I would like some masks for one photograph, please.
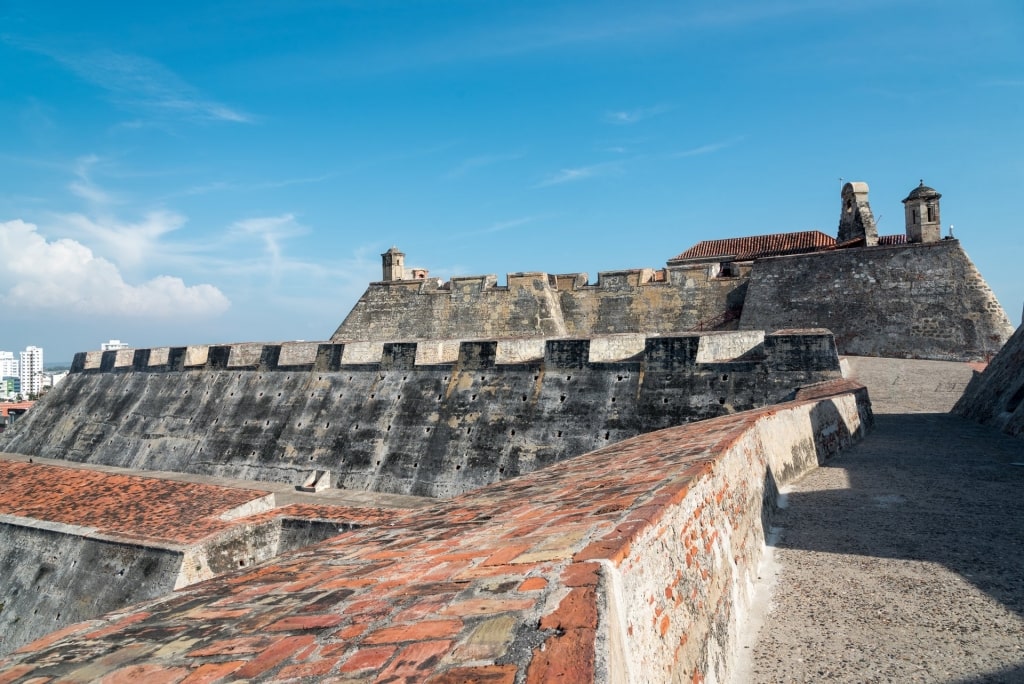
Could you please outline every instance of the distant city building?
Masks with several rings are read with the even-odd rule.
[[[19,377],[18,366],[18,362],[15,358],[13,352],[7,351],[0,351],[0,377]]]
[[[13,376],[0,376],[0,400],[15,400],[20,390],[20,378]]]
[[[44,374],[43,383],[44,387],[51,388],[55,387],[70,374],[68,370],[55,372]]]
[[[116,339],[112,339],[107,342],[101,344],[101,350],[104,351],[118,350],[130,348],[128,344]]]
[[[38,395],[43,387],[43,349],[39,347],[29,346],[20,355],[20,375],[21,393],[26,396]]]

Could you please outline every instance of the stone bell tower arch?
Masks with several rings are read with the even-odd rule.
[[[848,182],[842,187],[841,196],[842,206],[837,238],[838,243],[842,243],[858,239],[864,239],[865,246],[876,246],[878,242],[878,236],[877,227],[868,200],[868,185],[863,182]]]

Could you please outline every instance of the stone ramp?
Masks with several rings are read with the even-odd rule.
[[[975,370],[980,370],[984,365],[961,362],[850,356],[844,356],[841,361],[844,369],[844,376],[852,379],[867,387],[870,394],[873,412],[877,414],[896,413],[943,413],[951,410],[969,383]]]
[[[781,536],[774,551],[776,564],[762,569],[762,579],[776,582],[767,616],[754,647],[750,670],[738,672],[736,682],[1001,682],[1024,681],[1024,496],[1024,442],[951,415],[876,415],[876,427],[862,443],[808,475],[789,489],[788,508],[780,513]]]

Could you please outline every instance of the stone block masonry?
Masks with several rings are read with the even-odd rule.
[[[814,253],[731,262],[728,254],[688,263],[672,262],[664,270],[640,269],[600,273],[597,284],[589,285],[585,274],[551,275],[540,273],[508,274],[508,286],[497,286],[495,275],[455,278],[449,282],[413,280],[372,283],[332,337],[334,342],[557,337],[586,337],[628,333],[646,336],[738,328],[767,331],[791,328],[827,328],[834,333],[840,354],[945,360],[978,360],[993,355],[1014,331],[1003,309],[957,240],[943,240],[929,243],[823,249]]]
[[[767,258],[754,262],[739,328],[744,329],[777,329],[791,326],[826,327],[833,331],[841,354],[943,360],[986,360],[999,349],[1014,331],[1007,316],[957,240],[945,240],[934,243],[826,251],[807,255]]]
[[[844,380],[804,394],[812,398],[643,435],[434,506],[396,515],[383,525],[363,527],[259,565],[191,586],[173,595],[55,632],[0,660],[0,681],[123,681],[130,678],[157,681],[259,681],[550,682],[728,681],[739,621],[743,618],[779,486],[860,439],[871,419],[866,393]]]
[[[966,390],[952,411],[964,417],[1001,430],[1009,435],[1024,439],[1024,326],[1021,326],[982,373],[974,375]]]
[[[416,364],[416,358],[437,354],[437,343],[400,343],[384,343],[372,363],[363,345],[327,344],[209,346],[79,354],[70,377],[1,439],[0,450],[107,465],[301,484],[312,470],[330,471],[337,487],[447,498],[498,480],[509,478],[641,433],[775,403],[790,398],[798,387],[841,377],[837,352],[828,330],[798,330],[766,335],[758,331],[657,337],[602,343],[584,339],[555,339],[504,350],[517,362],[502,363],[502,342],[488,341],[461,342],[454,362]],[[607,361],[616,349],[628,357]],[[530,348],[543,356],[530,358]]]

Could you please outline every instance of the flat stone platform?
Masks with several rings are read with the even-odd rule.
[[[768,611],[753,648],[749,669],[739,668],[734,682],[1023,682],[1024,672],[1024,441],[947,414],[877,414],[875,428],[863,442],[789,487],[777,524],[781,527],[771,562],[762,567],[762,580],[774,585]]]

